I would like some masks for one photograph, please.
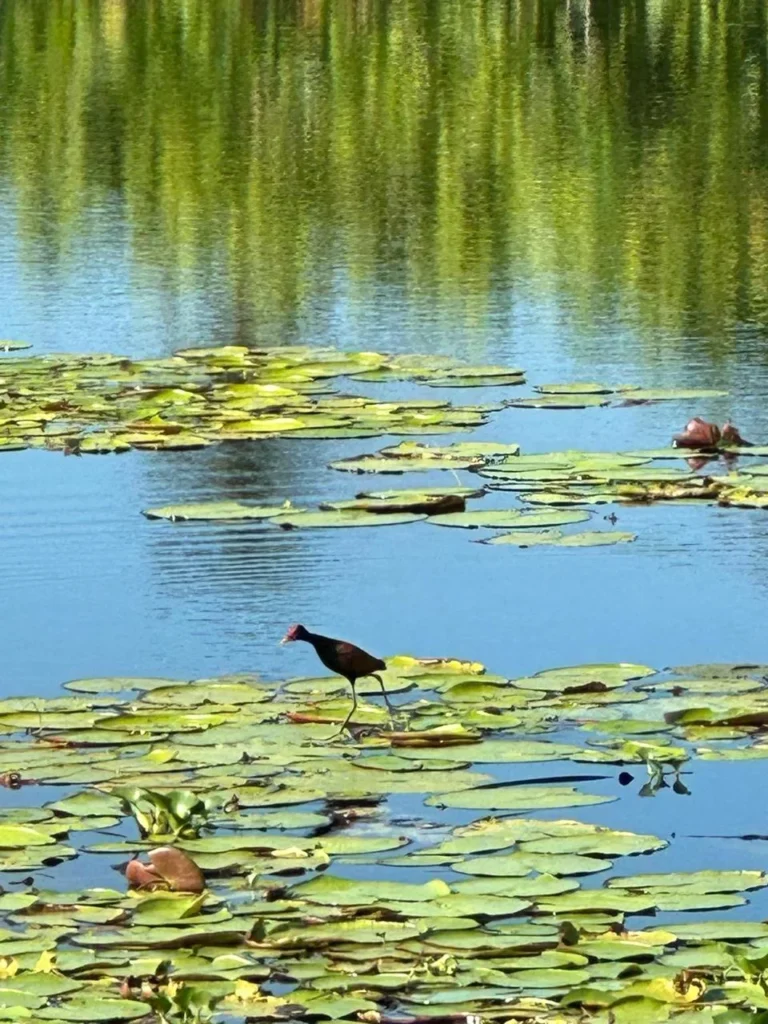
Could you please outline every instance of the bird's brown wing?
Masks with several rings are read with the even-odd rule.
[[[380,671],[386,668],[385,663],[357,646],[344,641],[336,641],[336,652],[339,659],[347,671],[359,676],[363,676],[373,672]]]

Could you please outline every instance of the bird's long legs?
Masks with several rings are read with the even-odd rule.
[[[372,677],[376,678],[379,683],[381,690],[383,696],[389,712],[391,726],[394,729],[396,725],[396,718],[397,710],[390,700],[381,677],[375,673],[371,673]]]
[[[352,692],[352,706],[344,721],[339,727],[337,735],[348,729],[349,724],[357,709],[358,703],[356,688],[356,681],[349,680]],[[382,678],[377,673],[370,673],[372,677],[377,679],[389,713],[391,725],[394,729],[396,716],[396,708],[391,702],[385,688]]]
[[[352,706],[346,718],[340,727],[339,732],[340,733],[347,729],[350,721],[357,709],[357,697],[355,681],[354,680],[350,680],[353,701]]]
[[[394,716],[395,709],[390,700],[386,690],[381,676],[375,673],[371,673],[371,676],[377,680],[380,686],[381,691],[390,714],[390,718]]]

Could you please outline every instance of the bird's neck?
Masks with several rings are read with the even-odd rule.
[[[321,647],[328,643],[328,638],[322,635],[306,631],[305,635],[301,639],[307,642],[317,649],[319,645]]]

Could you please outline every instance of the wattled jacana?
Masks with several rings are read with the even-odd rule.
[[[369,676],[377,679],[388,708],[392,715],[393,709],[381,678],[376,672],[387,668],[385,662],[350,643],[310,632],[301,623],[290,627],[281,642],[305,641],[311,644],[323,665],[335,673],[347,679],[351,686],[353,701],[352,707],[339,731],[343,731],[348,725],[357,708],[356,683],[358,679]]]

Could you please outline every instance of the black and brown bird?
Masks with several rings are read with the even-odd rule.
[[[382,679],[377,673],[387,668],[385,662],[351,643],[310,632],[301,623],[290,627],[280,643],[303,641],[311,644],[323,665],[334,673],[347,679],[351,686],[353,702],[352,707],[343,724],[340,731],[346,728],[357,708],[356,681],[364,677],[372,677],[377,679],[391,715],[393,710]]]

